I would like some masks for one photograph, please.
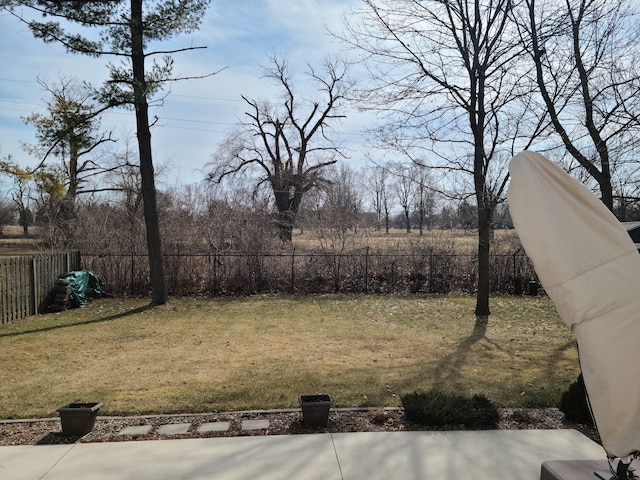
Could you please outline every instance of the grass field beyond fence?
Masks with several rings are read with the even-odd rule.
[[[296,407],[299,394],[329,393],[338,407],[399,406],[401,393],[436,387],[466,394],[482,393],[503,406],[557,406],[562,393],[579,374],[574,336],[558,318],[552,303],[547,298],[503,297],[492,299],[492,314],[484,336],[474,332],[474,299],[469,297],[389,296],[349,296],[326,295],[299,297],[254,297],[234,299],[174,299],[167,307],[147,308],[147,300],[101,299],[82,309],[32,317],[0,327],[0,418],[54,416],[56,408],[73,401],[103,401],[102,415],[203,412]]]

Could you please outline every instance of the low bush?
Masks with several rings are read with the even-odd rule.
[[[499,420],[499,413],[495,405],[483,395],[474,395],[470,397],[433,390],[425,392],[419,390],[412,393],[406,394],[401,397],[407,419],[419,423],[432,426],[454,426],[461,425],[471,428],[490,428],[495,427]]]

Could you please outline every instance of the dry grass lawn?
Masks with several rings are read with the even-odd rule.
[[[474,332],[473,299],[468,297],[388,296],[255,297],[238,299],[174,299],[167,307],[147,308],[147,300],[101,299],[82,309],[34,317],[0,327],[0,418],[53,416],[56,408],[72,401],[104,401],[103,414],[171,413],[296,407],[298,394],[329,393],[338,406],[400,406],[399,395],[420,388],[438,387],[470,394],[482,393],[504,406],[556,406],[562,393],[579,373],[573,334],[559,319],[551,302],[547,298],[501,297],[492,299],[493,312],[486,333]]]

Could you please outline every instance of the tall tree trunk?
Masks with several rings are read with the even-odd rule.
[[[603,174],[601,178],[598,179],[599,186],[601,194],[601,200],[609,210],[613,212],[614,208],[613,193],[613,189],[610,174]],[[608,171],[608,164],[607,169]]]
[[[148,108],[146,83],[145,79],[143,29],[142,20],[142,0],[131,0],[131,29],[134,102],[136,116],[137,134],[140,161],[141,183],[141,190],[143,201],[143,208],[147,237],[147,243],[152,292],[152,304],[159,305],[167,303],[168,299],[165,282],[162,246],[156,197],[155,176],[152,157],[151,138],[148,116]]]
[[[384,217],[385,221],[385,234],[389,234],[390,232],[390,216],[389,211],[387,207],[385,207],[385,213]]]
[[[474,72],[478,73],[471,78],[470,121],[471,128],[474,138],[474,185],[478,214],[478,281],[475,313],[476,317],[476,329],[486,328],[490,311],[489,305],[490,287],[489,256],[490,252],[492,203],[487,187],[484,139],[486,118],[485,101],[485,70],[476,65],[474,60]],[[475,18],[481,17],[478,10]],[[475,5],[477,11],[479,6],[477,1]]]
[[[293,227],[291,223],[287,220],[280,221],[278,226],[279,228],[279,239],[284,242],[291,243],[292,241],[292,237]]]
[[[486,323],[486,319],[490,314],[489,302],[490,292],[490,265],[489,258],[490,252],[492,207],[487,199],[482,199],[478,206],[478,280],[477,295],[475,313],[478,323]]]
[[[69,163],[68,170],[69,182],[69,186],[66,195],[70,202],[74,204],[77,196],[78,187],[79,183],[78,176],[78,167],[79,149],[77,144],[71,143],[69,146]]]
[[[281,241],[291,243],[292,241],[292,234],[297,212],[292,210],[293,206],[290,201],[288,205],[282,207],[284,208],[278,210],[278,221],[279,237]]]
[[[274,194],[277,212],[277,223],[279,231],[279,237],[281,241],[288,242],[292,242],[292,236],[293,228],[296,218],[299,204],[301,200],[301,194],[297,193],[291,196],[291,185],[287,183],[283,187],[283,182],[276,178],[274,178],[271,183]]]
[[[69,240],[73,235],[72,228],[75,223],[76,217],[75,204],[79,183],[77,172],[78,166],[78,145],[72,142],[69,146],[69,160],[68,171],[69,183],[67,191],[61,201],[60,206],[61,208],[59,221],[61,229],[64,235],[65,244],[68,244]]]

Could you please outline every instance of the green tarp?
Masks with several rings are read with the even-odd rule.
[[[100,286],[98,277],[91,272],[86,270],[81,271],[74,271],[63,274],[59,278],[70,282],[72,306],[75,307],[80,307],[84,306],[92,299],[103,296],[105,293]]]

